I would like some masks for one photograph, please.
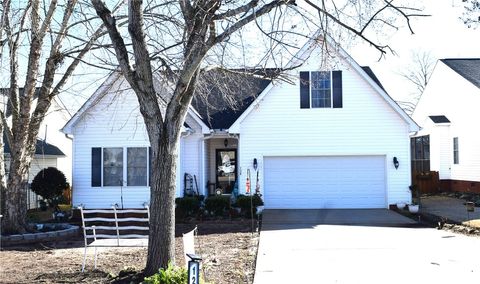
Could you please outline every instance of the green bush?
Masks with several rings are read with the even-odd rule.
[[[176,267],[170,263],[166,269],[161,268],[158,273],[144,279],[143,284],[186,284],[188,281],[188,273],[186,269],[182,267]]]
[[[31,188],[33,192],[41,196],[51,206],[57,208],[57,206],[63,199],[63,191],[69,187],[69,185],[64,174],[60,171],[54,167],[50,167],[40,171],[34,178],[31,185]]]
[[[251,205],[253,205],[253,211],[254,215],[256,213],[256,209],[258,206],[262,206],[264,204],[261,198],[258,194],[256,194],[252,196],[240,195],[237,197],[236,206],[240,208],[241,208],[242,213],[246,216],[250,216],[251,214]]]
[[[230,196],[218,195],[214,195],[216,196],[211,196],[206,199],[205,204],[205,208],[208,212],[212,212],[213,214],[217,216],[221,216],[229,209],[230,205]]]
[[[177,198],[175,199],[176,209],[176,214],[180,217],[184,217],[182,218],[195,216],[198,214],[200,207],[200,202],[199,198],[195,197],[180,197],[182,198]]]

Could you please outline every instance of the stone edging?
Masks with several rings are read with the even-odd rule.
[[[20,234],[5,236],[0,236],[1,245],[6,246],[26,244],[32,243],[41,242],[57,241],[66,239],[67,237],[76,236],[80,233],[79,226],[67,224],[64,225],[68,228],[61,230],[46,232],[34,233]]]

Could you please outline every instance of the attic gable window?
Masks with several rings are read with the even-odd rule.
[[[311,108],[330,108],[332,99],[331,98],[332,94],[331,89],[331,73],[323,71],[324,72],[316,71],[314,72],[310,72],[311,79],[310,77],[311,83],[310,85],[311,89]]]
[[[303,71],[300,74],[300,108],[343,108],[342,87],[342,71],[313,71],[309,72]]]

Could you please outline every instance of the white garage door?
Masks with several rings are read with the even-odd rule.
[[[264,157],[264,164],[265,175],[264,192],[265,208],[274,209],[343,208],[386,208],[385,171],[385,156],[335,156],[333,157]]]

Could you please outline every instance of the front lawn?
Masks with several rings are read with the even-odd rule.
[[[127,268],[132,268],[138,271],[144,267],[146,259],[146,248],[102,248],[99,252],[97,270],[93,270],[93,248],[89,249],[87,257],[87,265],[85,273],[80,272],[83,254],[83,238],[79,237],[74,240],[56,243],[40,244],[22,247],[3,248],[0,253],[1,283],[111,283],[120,272]],[[258,233],[252,235],[250,221],[238,221],[209,221],[198,224],[199,236],[195,239],[196,253],[203,257],[204,278],[210,283],[252,283],[258,240]],[[182,234],[192,229],[195,225],[187,224],[178,224],[176,230],[176,257],[177,265],[184,265]]]

